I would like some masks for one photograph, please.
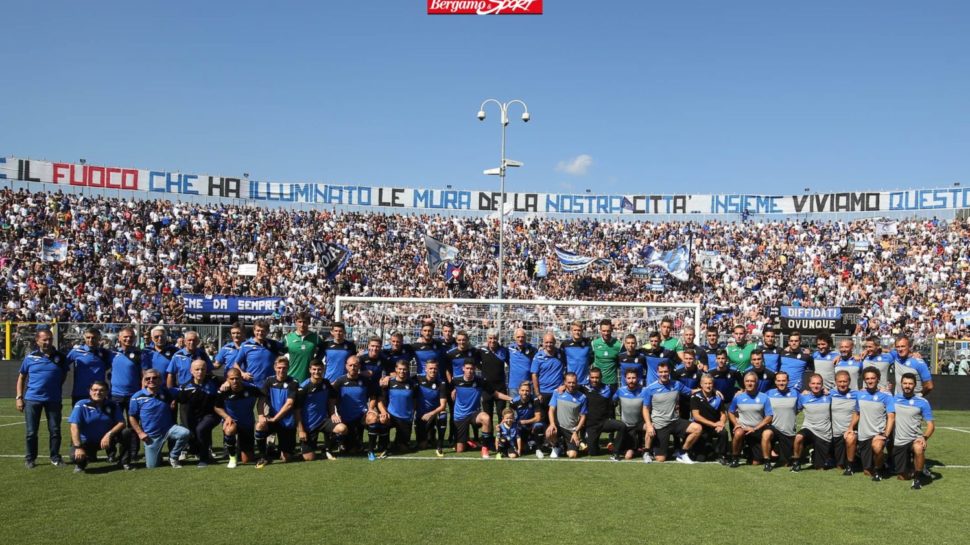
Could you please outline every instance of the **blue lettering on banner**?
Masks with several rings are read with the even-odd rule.
[[[166,179],[166,173],[155,171],[151,171],[149,174],[149,191],[154,192],[166,192],[165,186],[160,185],[156,187],[156,178]]]

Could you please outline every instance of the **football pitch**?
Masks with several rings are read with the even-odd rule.
[[[0,543],[192,543],[196,544],[285,543],[741,543],[965,543],[967,539],[966,501],[970,485],[970,412],[936,412],[937,430],[928,446],[934,479],[919,491],[910,490],[909,482],[890,479],[876,483],[861,475],[842,477],[838,472],[806,470],[795,475],[782,467],[767,475],[760,467],[725,468],[716,464],[683,465],[609,461],[605,458],[481,460],[476,453],[437,459],[431,451],[370,462],[363,458],[271,465],[259,471],[249,464],[230,471],[222,463],[202,469],[189,462],[181,469],[108,471],[105,462],[93,463],[88,474],[72,474],[72,466],[56,468],[48,464],[46,427],[41,423],[39,467],[27,472],[23,464],[24,423],[11,398],[0,400],[0,476],[6,485],[0,501],[3,512]],[[64,421],[62,454],[66,456],[71,439]]]

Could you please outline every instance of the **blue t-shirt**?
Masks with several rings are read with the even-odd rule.
[[[509,392],[513,392],[517,391],[522,382],[531,381],[532,362],[538,350],[532,345],[528,343],[521,347],[514,343],[508,347],[509,353],[509,365],[508,386]]]
[[[177,390],[161,387],[153,395],[147,388],[137,391],[131,398],[129,406],[129,415],[137,420],[145,433],[153,439],[158,439],[165,435],[174,424],[172,415],[171,404],[177,395]]]
[[[361,420],[367,412],[370,399],[376,396],[376,392],[370,382],[362,376],[352,379],[345,375],[336,380],[333,385],[337,398],[337,412],[342,420],[348,424],[353,424]]]
[[[68,366],[65,356],[55,351],[49,355],[37,350],[28,354],[23,361],[19,371],[22,374],[27,375],[26,389],[23,395],[26,401],[46,403],[55,401],[59,404],[62,398],[62,386],[68,371]]]
[[[590,367],[593,360],[593,354],[590,340],[586,338],[580,338],[578,341],[571,338],[561,344],[560,349],[565,358],[566,368],[567,372],[572,372],[576,374],[578,384],[585,385],[589,382],[588,376]]]
[[[184,348],[176,352],[172,357],[166,369],[167,373],[175,376],[175,383],[178,385],[184,384],[193,380],[191,373],[191,362],[197,359],[203,359],[206,363],[207,372],[211,372],[214,368],[210,358],[203,348],[199,347],[194,354],[189,354],[188,350]]]
[[[310,431],[317,430],[330,418],[329,407],[330,400],[335,398],[332,386],[326,379],[321,380],[320,384],[315,384],[308,378],[300,384],[297,404],[300,408],[302,424],[305,430]]]
[[[339,377],[346,375],[346,361],[352,355],[357,354],[357,346],[352,342],[345,339],[342,343],[337,343],[332,340],[325,341],[322,345],[321,352],[323,354],[325,366],[325,373],[324,377],[333,384]]]
[[[231,367],[238,367],[241,371],[252,374],[252,383],[256,385],[263,385],[267,378],[274,375],[273,367],[277,357],[288,352],[284,344],[268,338],[263,344],[257,343],[253,337],[242,344],[230,366]]]
[[[141,382],[144,361],[137,349],[132,348],[127,351],[117,351],[113,353],[110,366],[111,372],[110,382],[111,388],[111,397],[128,397],[141,389]]]
[[[483,391],[487,391],[492,392],[489,385],[482,378],[474,375],[471,380],[465,380],[463,376],[455,378],[452,382],[452,388],[455,393],[453,416],[454,421],[460,421],[476,415],[481,411],[481,396]]]
[[[558,351],[550,356],[544,349],[537,352],[532,360],[530,372],[537,376],[540,393],[545,394],[553,393],[557,388],[563,384],[565,363],[561,360],[561,355]]]
[[[442,399],[447,399],[447,389],[444,382],[438,379],[432,381],[425,376],[417,378],[418,392],[418,418],[438,408]],[[442,411],[438,414],[438,418],[442,419],[447,417],[447,411]]]
[[[263,392],[268,406],[267,417],[274,417],[281,411],[288,400],[296,400],[297,394],[299,387],[295,380],[291,377],[287,376],[282,380],[278,380],[275,375],[266,379],[263,388]],[[291,409],[277,422],[284,428],[291,429],[296,427],[295,410]]]
[[[167,384],[168,367],[171,359],[178,350],[174,345],[167,345],[160,351],[155,350],[153,346],[148,347],[142,351],[142,358],[141,366],[144,370],[153,369],[159,372],[161,384]]]
[[[239,348],[234,342],[229,342],[224,345],[217,353],[214,360],[220,367],[225,368],[234,360]]]
[[[407,378],[403,381],[398,381],[396,377],[391,377],[384,391],[384,403],[388,413],[396,419],[407,421],[413,420],[416,404],[415,383]]]
[[[254,410],[258,400],[263,397],[262,391],[251,384],[245,382],[242,389],[238,392],[235,392],[230,389],[219,393],[215,403],[215,406],[224,410],[236,423],[238,427],[246,429],[253,429],[255,425],[255,421]]]
[[[111,351],[99,346],[93,348],[84,344],[75,347],[68,353],[67,360],[74,369],[72,396],[79,397],[87,396],[91,385],[96,381],[106,382],[106,374],[112,358]]]
[[[95,405],[89,398],[75,404],[67,422],[77,425],[80,435],[81,443],[99,443],[104,435],[119,423],[123,423],[123,412],[114,401],[106,400],[99,406]]]

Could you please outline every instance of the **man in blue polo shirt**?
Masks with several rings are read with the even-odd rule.
[[[588,377],[593,358],[590,339],[584,337],[582,322],[575,321],[570,324],[570,333],[571,337],[562,343],[560,349],[564,355],[567,371],[576,373],[580,386],[585,386],[589,381]]]
[[[450,372],[446,369],[441,367],[445,362],[445,355],[448,351],[442,341],[434,337],[435,325],[434,320],[424,320],[420,329],[420,337],[411,344],[411,348],[414,354],[417,368],[418,375],[423,375],[425,372],[424,367],[426,362],[430,360],[434,360],[439,362],[439,374],[445,376]]]
[[[144,374],[145,387],[132,395],[129,407],[129,422],[133,431],[145,445],[146,468],[156,468],[161,461],[162,449],[170,439],[175,442],[169,452],[170,465],[174,468],[181,468],[178,458],[188,442],[191,431],[174,423],[172,413],[177,393],[161,385],[161,375],[156,369],[147,369]]]
[[[194,331],[187,331],[183,336],[185,346],[173,355],[166,370],[167,376],[167,387],[174,388],[193,381],[193,375],[191,371],[192,363],[197,360],[201,360],[206,363],[207,373],[211,373],[214,367],[210,358],[206,352],[201,346],[201,342],[198,333]]]
[[[269,323],[264,320],[257,320],[253,326],[253,337],[242,344],[230,366],[239,368],[242,372],[243,379],[259,387],[265,383],[266,379],[273,375],[273,366],[277,357],[287,353],[286,347],[278,341],[268,338],[269,330]]]
[[[178,350],[176,346],[169,343],[164,326],[156,326],[150,330],[150,343],[142,352],[142,359],[141,366],[145,369],[152,368],[159,372],[163,382],[160,386],[165,386],[167,382],[168,367],[171,359]]]
[[[910,339],[906,336],[899,336],[895,343],[895,358],[893,362],[893,371],[896,378],[895,385],[895,396],[903,395],[903,391],[900,378],[905,374],[910,373],[916,376],[915,395],[925,397],[932,392],[934,385],[928,365],[921,359],[917,358],[912,355]]]
[[[346,363],[349,357],[357,354],[357,349],[356,344],[346,338],[346,329],[344,324],[340,322],[334,322],[331,327],[331,338],[323,343],[320,350],[325,364],[325,378],[332,383],[345,374],[346,370]]]
[[[779,368],[778,372],[784,371],[788,375],[791,388],[796,391],[801,391],[805,374],[814,372],[814,359],[801,348],[801,336],[799,332],[791,332],[788,337],[788,344],[787,348],[780,357]]]
[[[118,332],[118,346],[113,353],[110,365],[110,398],[126,414],[125,421],[127,427],[131,396],[142,388],[143,363],[142,354],[136,346],[135,330],[129,327],[125,327]],[[132,469],[131,463],[137,455],[139,446],[139,437],[133,433],[129,433],[127,442],[122,443],[120,461],[124,469],[128,470]],[[108,456],[110,462],[115,457],[114,448],[110,448]]]
[[[221,347],[214,359],[214,367],[219,368],[227,368],[230,363],[234,360],[236,354],[244,340],[244,333],[242,325],[238,323],[233,323],[230,328],[230,341]]]
[[[62,387],[68,371],[68,365],[65,357],[54,349],[52,333],[46,329],[36,332],[35,341],[38,349],[29,353],[22,362],[16,386],[16,409],[25,414],[26,428],[26,448],[25,465],[29,470],[35,467],[38,448],[38,439],[37,435],[42,410],[46,415],[49,434],[50,459],[53,466],[62,466],[63,462],[59,452],[61,443],[61,427]]]
[[[548,332],[543,336],[542,349],[536,353],[532,361],[531,373],[534,391],[538,393],[540,408],[544,415],[547,415],[550,400],[559,387],[563,385],[565,366],[560,353],[556,347],[556,341],[554,333]]]
[[[72,459],[76,465],[75,473],[84,472],[89,462],[95,458],[98,450],[109,450],[113,444],[121,440],[122,444],[126,444],[128,432],[123,421],[123,412],[117,404],[107,399],[108,393],[107,384],[102,381],[95,381],[89,389],[89,399],[79,401],[74,406],[69,419],[72,442]]]
[[[523,381],[531,381],[531,371],[532,361],[536,354],[537,350],[532,344],[526,341],[527,335],[524,329],[518,328],[513,333],[513,344],[508,347],[509,351],[509,359],[508,392],[517,392]],[[534,395],[538,395],[538,391],[534,391]]]
[[[83,344],[74,347],[67,355],[67,360],[73,369],[72,406],[88,397],[90,386],[96,381],[105,382],[107,370],[113,357],[110,351],[101,346],[101,331],[94,327],[88,327],[83,334]]]
[[[550,458],[558,458],[561,449],[560,444],[564,447],[568,458],[577,458],[588,411],[588,404],[586,395],[579,389],[576,374],[569,372],[564,376],[564,389],[560,392],[554,392],[549,403],[549,418],[550,424],[546,432],[547,441],[553,445]]]

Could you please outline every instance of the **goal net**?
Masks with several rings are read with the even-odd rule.
[[[445,299],[358,297],[337,296],[335,303],[335,320],[344,322],[352,339],[361,340],[373,335],[387,341],[391,333],[396,331],[402,333],[406,343],[418,338],[422,321],[429,318],[435,320],[437,335],[445,322],[453,323],[456,331],[465,330],[474,345],[484,344],[488,329],[497,329],[502,343],[509,343],[515,328],[525,329],[530,342],[538,344],[545,331],[552,331],[561,340],[568,338],[570,324],[575,321],[582,322],[585,336],[597,336],[599,321],[610,318],[614,326],[614,337],[621,337],[629,333],[636,335],[641,344],[645,343],[649,332],[657,330],[660,322],[665,317],[674,321],[674,332],[678,337],[683,327],[693,328],[700,340],[700,303],[604,302],[593,301]]]

